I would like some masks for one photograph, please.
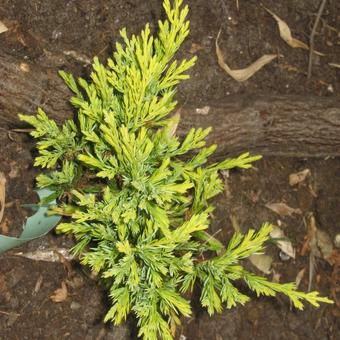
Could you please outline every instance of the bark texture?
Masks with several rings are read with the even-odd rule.
[[[258,152],[264,155],[307,157],[313,157],[340,156],[340,97],[276,96],[231,97],[217,103],[206,103],[209,109],[199,110],[193,105],[186,105],[179,109],[182,118],[178,131],[179,136],[185,134],[190,127],[213,127],[213,131],[208,138],[209,143],[214,143],[218,144],[217,156],[232,155],[246,151]],[[72,115],[72,109],[68,102],[71,94],[57,74],[56,69],[44,69],[37,66],[18,62],[13,57],[0,53],[0,127],[15,127],[22,126],[17,117],[17,112],[28,113],[36,112],[36,108],[40,106],[53,118],[59,122]]]

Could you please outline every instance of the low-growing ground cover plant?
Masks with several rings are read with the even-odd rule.
[[[70,101],[77,112],[76,119],[67,121],[60,127],[40,109],[35,116],[20,115],[21,119],[34,126],[32,136],[39,139],[37,146],[39,152],[34,165],[50,170],[37,176],[37,187],[51,189],[55,193],[51,199],[58,198],[58,205],[52,211],[68,217],[57,227],[57,231],[74,235],[76,241],[72,251],[100,277],[108,289],[112,304],[104,319],[119,324],[131,313],[137,317],[139,335],[145,339],[172,339],[180,317],[191,315],[189,296],[195,285],[200,286],[200,302],[210,315],[246,302],[250,299],[233,284],[237,280],[242,280],[258,295],[274,296],[278,293],[286,294],[296,308],[302,309],[304,300],[318,307],[318,302],[332,302],[314,292],[307,293],[296,291],[294,283],[281,284],[271,282],[244,269],[240,260],[263,251],[272,227],[266,222],[258,231],[250,230],[244,235],[236,232],[226,247],[208,232],[209,214],[214,210],[209,200],[221,192],[223,187],[218,171],[235,168],[248,168],[261,157],[246,153],[236,158],[207,164],[208,157],[214,153],[216,145],[206,146],[205,139],[211,129],[192,128],[182,140],[175,135],[180,115],[171,115],[176,105],[175,97],[177,83],[189,77],[184,73],[194,65],[196,58],[179,62],[173,57],[189,32],[188,7],[182,5],[182,0],[164,0],[163,5],[168,19],[159,22],[157,38],[152,36],[148,24],[139,36],[128,36],[125,30],[121,30],[122,44],[116,43],[116,51],[105,67],[94,57],[93,70],[88,81],[80,78],[76,81],[73,76],[64,72],[59,72],[74,95]]]

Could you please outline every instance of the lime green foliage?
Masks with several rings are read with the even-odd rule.
[[[60,128],[39,109],[37,116],[19,116],[36,128],[32,136],[39,138],[38,146],[39,154],[34,165],[54,170],[38,176],[38,186],[52,188],[58,192],[63,202],[57,209],[58,213],[72,214],[72,221],[58,225],[58,232],[74,234],[76,241],[73,251],[80,256],[82,264],[90,266],[102,279],[108,288],[112,304],[104,320],[120,324],[131,312],[137,317],[140,336],[146,339],[173,339],[173,331],[181,316],[191,316],[191,307],[186,292],[191,292],[196,282],[201,286],[201,302],[210,314],[222,311],[223,305],[228,308],[245,303],[249,299],[234,286],[234,280],[243,280],[256,294],[273,296],[277,293],[286,294],[297,308],[302,309],[301,301],[305,300],[316,306],[321,302],[330,302],[314,293],[296,292],[294,284],[276,284],[246,271],[240,261],[252,254],[262,252],[271,230],[270,224],[264,224],[258,232],[251,230],[245,235],[236,233],[226,248],[217,240],[208,234],[209,216],[213,209],[208,201],[222,191],[222,184],[218,170],[251,167],[251,163],[261,157],[246,154],[214,164],[204,165],[216,149],[215,145],[206,147],[205,139],[211,129],[191,129],[182,141],[175,134],[179,115],[169,116],[176,104],[174,98],[177,83],[189,77],[185,72],[194,65],[196,58],[179,62],[172,58],[189,32],[189,23],[186,19],[188,8],[181,6],[183,0],[177,0],[171,5],[169,0],[165,0],[163,5],[168,19],[159,23],[159,32],[156,38],[151,36],[148,24],[139,36],[128,37],[125,30],[120,31],[124,44],[117,43],[116,51],[105,68],[95,57],[90,82],[81,78],[76,81],[73,76],[64,72],[59,73],[74,93],[71,102],[77,110],[76,122],[68,121]]]

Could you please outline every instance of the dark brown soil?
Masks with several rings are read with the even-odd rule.
[[[307,82],[308,51],[291,48],[280,39],[275,20],[255,1],[239,0],[239,12],[236,7],[236,0],[187,0],[190,6],[191,33],[181,52],[182,56],[190,56],[193,48],[197,49],[198,63],[191,73],[191,79],[183,84],[178,94],[180,103],[189,102],[201,108],[207,102],[226,100],[226,96],[258,94],[310,94],[318,96],[337,96],[340,92],[340,70],[329,66],[329,62],[340,63],[340,2],[328,0],[314,46],[327,56],[315,58],[312,81]],[[327,232],[332,240],[340,229],[340,159],[286,159],[265,157],[253,170],[232,172],[226,182],[226,192],[217,201],[212,232],[217,232],[222,241],[227,241],[233,232],[230,216],[235,216],[241,229],[257,228],[265,221],[276,223],[280,220],[281,227],[297,249],[296,260],[282,261],[275,245],[270,246],[268,252],[274,259],[273,270],[280,275],[280,282],[294,281],[298,272],[307,268],[299,289],[308,290],[309,254],[300,255],[307,232],[305,221],[308,213],[314,213],[319,228]],[[107,327],[101,322],[107,307],[105,294],[96,281],[75,263],[69,268],[63,264],[32,261],[13,255],[17,251],[31,251],[41,247],[68,247],[71,240],[51,234],[0,257],[0,339],[136,339],[134,320],[130,320],[121,327]],[[112,53],[120,28],[126,26],[130,32],[138,32],[148,20],[154,27],[162,15],[161,0],[138,1],[66,0],[51,1],[43,0],[0,0],[0,18],[11,30],[0,35],[0,48],[22,61],[50,68],[51,72],[63,69],[79,74],[88,74],[87,60],[98,54],[103,61]],[[254,296],[252,302],[212,317],[196,306],[193,319],[185,320],[177,335],[191,339],[338,339],[340,332],[340,309],[335,306],[322,305],[318,310],[308,306],[304,312],[293,311],[284,297],[258,299]],[[34,142],[24,134],[7,131],[0,127],[0,171],[4,172],[7,180],[5,217],[0,225],[0,232],[18,236],[23,221],[28,212],[22,209],[21,204],[36,201],[33,189],[37,171],[33,166]],[[320,1],[314,0],[280,2],[269,0],[262,3],[287,22],[295,36],[307,43]],[[220,27],[222,31],[220,45],[230,66],[237,68],[243,68],[265,53],[279,53],[283,57],[265,67],[247,82],[240,84],[229,78],[217,64],[215,52],[215,39]],[[332,275],[334,268],[326,261],[318,259],[312,286],[324,295],[333,297],[332,292],[340,286]],[[283,202],[294,208],[301,208],[302,214],[282,217],[268,210],[264,205],[272,202]],[[289,187],[288,174],[310,168],[312,174],[306,183],[295,188]],[[63,281],[70,292],[65,302],[53,303],[50,297]]]

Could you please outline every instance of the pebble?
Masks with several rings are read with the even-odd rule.
[[[288,261],[290,258],[290,256],[281,250],[279,254],[280,259],[283,261]]]
[[[334,239],[334,243],[335,247],[340,248],[340,233],[336,235]]]
[[[70,307],[72,310],[77,310],[81,308],[81,304],[78,303],[74,301],[72,301]]]

